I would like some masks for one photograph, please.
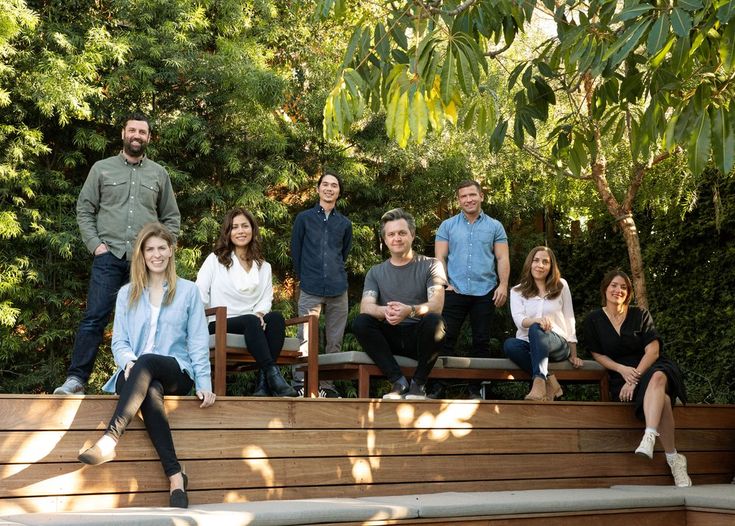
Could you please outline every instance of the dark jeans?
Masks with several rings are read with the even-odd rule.
[[[130,266],[128,261],[119,259],[109,252],[94,257],[92,266],[87,299],[86,310],[76,336],[69,369],[67,375],[77,377],[83,384],[87,382],[93,370],[96,356],[103,338],[103,333],[115,304],[117,294],[120,288],[129,281]]]
[[[272,311],[263,316],[266,326],[265,331],[261,326],[259,317],[252,315],[244,315],[227,318],[227,332],[233,334],[243,334],[248,351],[253,356],[258,366],[262,368],[274,365],[283,348],[285,337],[285,321],[283,316],[280,312]],[[213,335],[215,328],[215,322],[210,322],[208,331]]]
[[[489,357],[490,323],[494,310],[493,291],[483,296],[475,296],[460,294],[454,291],[446,291],[442,315],[446,323],[446,337],[444,341],[443,353],[447,355],[454,355],[456,343],[465,319],[469,313],[472,335],[472,342],[471,357]]]
[[[353,331],[362,347],[383,373],[393,383],[403,376],[393,354],[406,356],[417,360],[418,364],[414,374],[414,380],[420,384],[425,384],[442,347],[445,330],[445,325],[442,317],[436,314],[428,314],[416,323],[404,324],[394,326],[366,314],[360,314],[353,323]]]
[[[138,358],[130,373],[129,378],[125,380],[123,371],[117,376],[116,391],[120,397],[115,411],[108,425],[107,434],[118,440],[122,435],[135,414],[140,409],[149,436],[159,456],[167,477],[182,471],[177,459],[163,400],[165,395],[188,395],[195,383],[185,372],[181,370],[177,361],[173,357],[154,354],[144,354]]]

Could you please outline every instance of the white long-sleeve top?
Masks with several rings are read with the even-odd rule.
[[[559,296],[552,299],[539,297],[525,298],[518,292],[517,287],[512,288],[510,294],[510,304],[512,316],[517,328],[516,338],[528,341],[528,329],[522,326],[522,319],[548,317],[552,320],[552,331],[563,338],[568,342],[577,342],[576,331],[576,326],[570,289],[566,281],[562,278],[562,290]]]
[[[200,292],[201,298],[206,307],[227,306],[227,318],[260,312],[264,314],[270,312],[272,305],[273,293],[271,265],[265,261],[259,266],[255,262],[249,271],[245,270],[234,253],[232,255],[232,264],[229,269],[220,263],[215,254],[211,253],[204,262],[197,275],[196,284]]]

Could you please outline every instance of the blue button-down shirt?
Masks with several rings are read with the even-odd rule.
[[[315,207],[298,214],[294,223],[291,241],[291,254],[295,271],[300,283],[301,290],[314,296],[333,297],[338,296],[347,290],[347,278],[345,263],[352,244],[352,223],[335,209],[327,216],[322,206],[317,203]]]
[[[172,302],[167,305],[163,303],[159,312],[153,350],[154,353],[175,358],[180,366],[194,381],[197,391],[211,391],[211,368],[209,358],[209,335],[203,306],[198,289],[193,282],[178,277],[176,284],[176,291]],[[130,283],[120,289],[117,297],[113,328],[112,351],[118,369],[114,376],[102,387],[105,391],[114,392],[117,378],[129,361],[138,359],[144,349],[151,329],[151,306],[147,288],[134,305],[129,306],[129,295]],[[164,298],[169,287],[164,286]]]
[[[485,295],[495,288],[497,284],[497,277],[494,250],[495,243],[507,243],[507,235],[501,223],[481,212],[474,223],[470,223],[462,211],[460,213],[442,222],[436,234],[436,241],[448,242],[447,269],[449,283],[460,294],[475,296]]]

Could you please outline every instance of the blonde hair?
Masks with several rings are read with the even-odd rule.
[[[175,295],[177,279],[174,254],[174,238],[167,228],[160,223],[154,222],[144,225],[136,238],[132,257],[130,273],[129,306],[135,305],[142,295],[144,289],[148,286],[149,280],[148,269],[146,265],[143,250],[148,239],[155,237],[163,239],[171,249],[172,253],[165,270],[165,278],[168,284],[168,290],[161,304],[167,305],[171,303]]]

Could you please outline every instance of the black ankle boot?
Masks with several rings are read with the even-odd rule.
[[[262,368],[258,370],[256,390],[252,394],[253,396],[264,397],[272,395],[267,383],[265,370]]]
[[[281,374],[280,370],[276,365],[272,365],[265,368],[265,374],[268,387],[272,396],[285,397],[297,397],[297,392],[286,381]]]

